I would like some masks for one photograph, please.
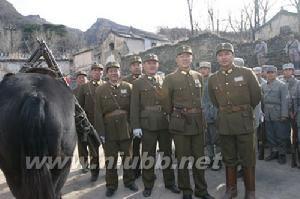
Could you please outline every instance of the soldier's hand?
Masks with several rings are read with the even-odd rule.
[[[139,128],[137,129],[133,129],[133,137],[136,137],[141,138],[143,134],[142,131],[143,130]]]

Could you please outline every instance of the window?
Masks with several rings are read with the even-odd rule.
[[[153,47],[157,46],[157,43],[153,42],[151,43],[151,47]]]
[[[115,48],[115,47],[114,43],[110,43],[109,46],[109,48],[112,52]]]

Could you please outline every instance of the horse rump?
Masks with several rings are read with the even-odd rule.
[[[60,190],[65,182],[66,177],[71,165],[71,159],[63,167],[53,167],[51,160],[67,156],[71,157],[75,146],[76,138],[75,134],[74,113],[73,97],[71,92],[62,84],[56,80],[46,75],[36,74],[18,74],[6,78],[0,85],[0,96],[2,96],[0,102],[0,110],[6,111],[6,115],[0,114],[0,129],[6,129],[0,132],[0,150],[5,150],[0,155],[4,157],[1,163],[8,184],[14,195],[17,199],[56,199],[60,198]],[[5,142],[17,145],[14,147],[7,147],[1,148],[1,144]],[[13,177],[9,174],[14,173]]]

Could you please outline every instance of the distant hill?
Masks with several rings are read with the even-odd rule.
[[[34,49],[36,37],[45,39],[51,49],[56,56],[67,55],[76,52],[80,49],[98,45],[101,43],[108,33],[112,30],[119,32],[128,32],[152,38],[156,38],[164,40],[167,39],[166,37],[131,27],[118,24],[108,19],[100,18],[85,32],[77,29],[71,28],[58,24],[53,24],[42,18],[38,15],[34,15],[24,16],[17,11],[12,4],[5,0],[0,0],[0,53],[6,53],[11,51],[11,47],[13,52],[20,52],[24,54],[29,54]],[[11,40],[10,35],[12,35],[12,44]]]
[[[128,32],[129,33],[147,37],[163,40],[167,40],[167,38],[166,37],[162,35],[156,34],[138,29],[135,28],[131,26],[125,26],[114,22],[108,19],[102,18],[98,18],[96,22],[85,32],[85,38],[87,42],[88,45],[97,44],[102,42],[103,38],[105,38],[108,33],[112,30],[116,32],[122,32],[124,33]]]

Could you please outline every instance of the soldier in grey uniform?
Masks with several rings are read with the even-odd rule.
[[[271,65],[266,68],[267,76],[267,83],[262,85],[263,95],[263,109],[265,116],[266,128],[267,138],[267,142],[271,149],[271,154],[264,160],[269,161],[278,158],[278,162],[283,165],[286,161],[286,156],[287,134],[289,125],[288,116],[288,106],[289,98],[288,87],[285,83],[281,81],[276,78],[277,74],[277,67]]]
[[[284,50],[289,57],[290,61],[294,64],[295,69],[298,70],[300,69],[300,44],[298,40],[296,39],[295,38],[294,34],[290,34],[289,37],[289,39],[286,45]]]
[[[289,97],[290,95],[289,102],[289,120],[294,120],[296,115],[295,114],[293,103],[293,101],[296,91],[297,84],[298,80],[295,78],[294,73],[294,65],[291,63],[287,63],[282,66],[283,71],[283,75],[281,79],[280,80],[287,84],[289,92]],[[290,142],[286,143],[288,144],[287,148],[288,152],[292,149],[291,148]],[[290,136],[291,128],[290,126],[286,135],[289,136]],[[286,138],[289,139],[289,137]]]
[[[264,121],[264,116],[262,110],[261,102],[259,102],[259,104],[255,107],[254,111],[255,121],[255,128],[257,135],[258,139],[258,147],[259,153],[258,158],[259,160],[263,160],[264,159],[263,154],[264,147],[263,144],[264,135],[261,134],[265,132],[263,132],[258,129],[260,128],[264,128],[261,126]],[[265,84],[268,82],[262,78],[262,67],[255,67],[254,66],[253,71],[257,77],[258,81],[260,85]]]
[[[199,71],[202,75],[203,79],[203,92],[202,103],[203,111],[206,123],[206,132],[205,130],[206,136],[206,146],[207,154],[209,157],[211,161],[210,166],[212,170],[220,170],[221,168],[221,160],[219,163],[219,167],[217,168],[212,167],[214,158],[217,153],[220,153],[219,141],[216,126],[217,110],[215,106],[212,103],[209,96],[207,87],[208,85],[208,79],[211,74],[211,63],[209,62],[200,62],[199,65]]]
[[[266,42],[262,40],[259,39],[257,42],[256,46],[255,44],[255,48],[254,52],[257,58],[257,62],[259,66],[261,66],[265,64],[266,60],[265,56],[266,56],[268,52],[268,48]]]
[[[300,147],[300,81],[298,81],[297,84],[296,88],[295,95],[293,98],[293,102],[295,114],[295,116],[298,132],[297,138],[298,146],[297,145],[298,149],[298,168],[300,168],[300,151],[299,153]]]
[[[240,66],[244,66],[244,59],[243,58],[235,57],[234,60],[234,64]]]

